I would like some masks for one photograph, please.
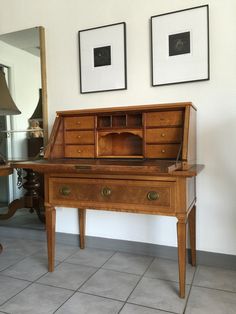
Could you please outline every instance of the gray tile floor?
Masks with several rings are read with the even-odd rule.
[[[187,272],[186,298],[181,300],[178,296],[178,270],[177,263],[173,261],[107,250],[89,249],[81,250],[75,247],[62,245],[57,245],[56,254],[55,271],[48,274],[47,267],[46,245],[44,242],[10,238],[1,238],[0,241],[5,249],[0,256],[0,313],[19,314],[55,313],[60,314],[159,314],[163,313],[210,314],[236,314],[236,271],[200,266],[195,269],[188,265]]]

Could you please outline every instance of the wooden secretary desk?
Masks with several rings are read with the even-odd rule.
[[[86,209],[93,209],[158,215],[173,216],[177,218],[179,273],[180,297],[185,297],[186,249],[186,225],[189,221],[192,265],[196,265],[195,226],[195,210],[196,196],[195,177],[202,167],[196,165],[196,110],[191,103],[177,103],[171,104],[150,105],[67,111],[58,111],[46,151],[44,160],[32,162],[19,162],[11,165],[16,168],[29,168],[44,174],[45,180],[46,227],[47,231],[49,271],[54,271],[55,223],[55,206],[79,208],[80,247],[84,249],[85,241],[85,227]]]

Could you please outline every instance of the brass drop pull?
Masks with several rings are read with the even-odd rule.
[[[80,125],[82,123],[79,121],[77,121],[77,124]]]
[[[67,196],[71,193],[71,189],[67,186],[62,186],[59,191],[61,195],[66,196]]]
[[[160,196],[158,195],[160,194],[155,191],[149,191],[147,195],[148,200],[153,201],[158,200]]]
[[[161,152],[164,153],[165,153],[165,149],[162,149]]]
[[[79,139],[82,137],[79,135],[76,137]]]
[[[111,195],[112,194],[112,190],[108,187],[103,187],[101,190],[101,195],[106,197]]]
[[[162,132],[161,137],[165,137],[165,133],[163,133]]]
[[[77,150],[78,154],[79,153],[83,152],[81,150]]]

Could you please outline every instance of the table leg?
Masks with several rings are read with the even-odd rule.
[[[3,248],[1,244],[0,245],[0,254],[2,252]]]
[[[56,216],[56,212],[54,207],[46,207],[46,223],[47,239],[48,259],[48,268],[49,272],[53,272],[54,271],[55,253],[55,230]]]
[[[81,209],[80,207],[79,212],[79,221],[80,237],[79,235],[80,247],[82,249],[84,249],[85,245],[85,235],[86,219],[86,209]]]
[[[179,294],[181,298],[184,298],[185,296],[185,288],[186,268],[186,219],[184,218],[178,218],[177,227],[178,248],[178,253],[179,273]]]
[[[189,215],[188,219],[189,223],[190,238],[191,256],[191,262],[192,266],[196,266],[196,206],[193,206],[193,207],[190,212]]]
[[[23,208],[25,207],[25,203],[24,198],[20,198],[22,199],[17,199],[11,202],[8,207],[8,211],[6,213],[0,214],[0,220],[5,220],[11,218],[15,213],[18,209]]]

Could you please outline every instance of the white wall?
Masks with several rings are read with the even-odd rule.
[[[46,28],[48,89],[49,103],[49,120],[51,126],[54,119],[56,110],[73,109],[167,102],[191,101],[198,107],[198,162],[205,165],[205,170],[198,176],[197,183],[198,192],[197,231],[197,249],[236,255],[236,169],[235,165],[236,147],[235,141],[236,135],[236,43],[235,39],[236,27],[236,0],[211,0],[207,1],[193,0],[167,0],[163,1],[151,0],[40,0],[0,0],[0,32],[3,33],[41,25]],[[151,87],[150,78],[150,16],[209,3],[210,9],[210,37],[211,77],[210,81],[158,87]],[[79,30],[123,21],[127,23],[127,55],[128,87],[127,91],[120,91],[80,95],[79,88],[78,47],[77,32]],[[168,245],[176,245],[175,218],[170,218],[94,211],[88,213],[87,230],[88,235],[147,242]],[[57,231],[78,233],[76,210],[61,209],[57,211]]]

